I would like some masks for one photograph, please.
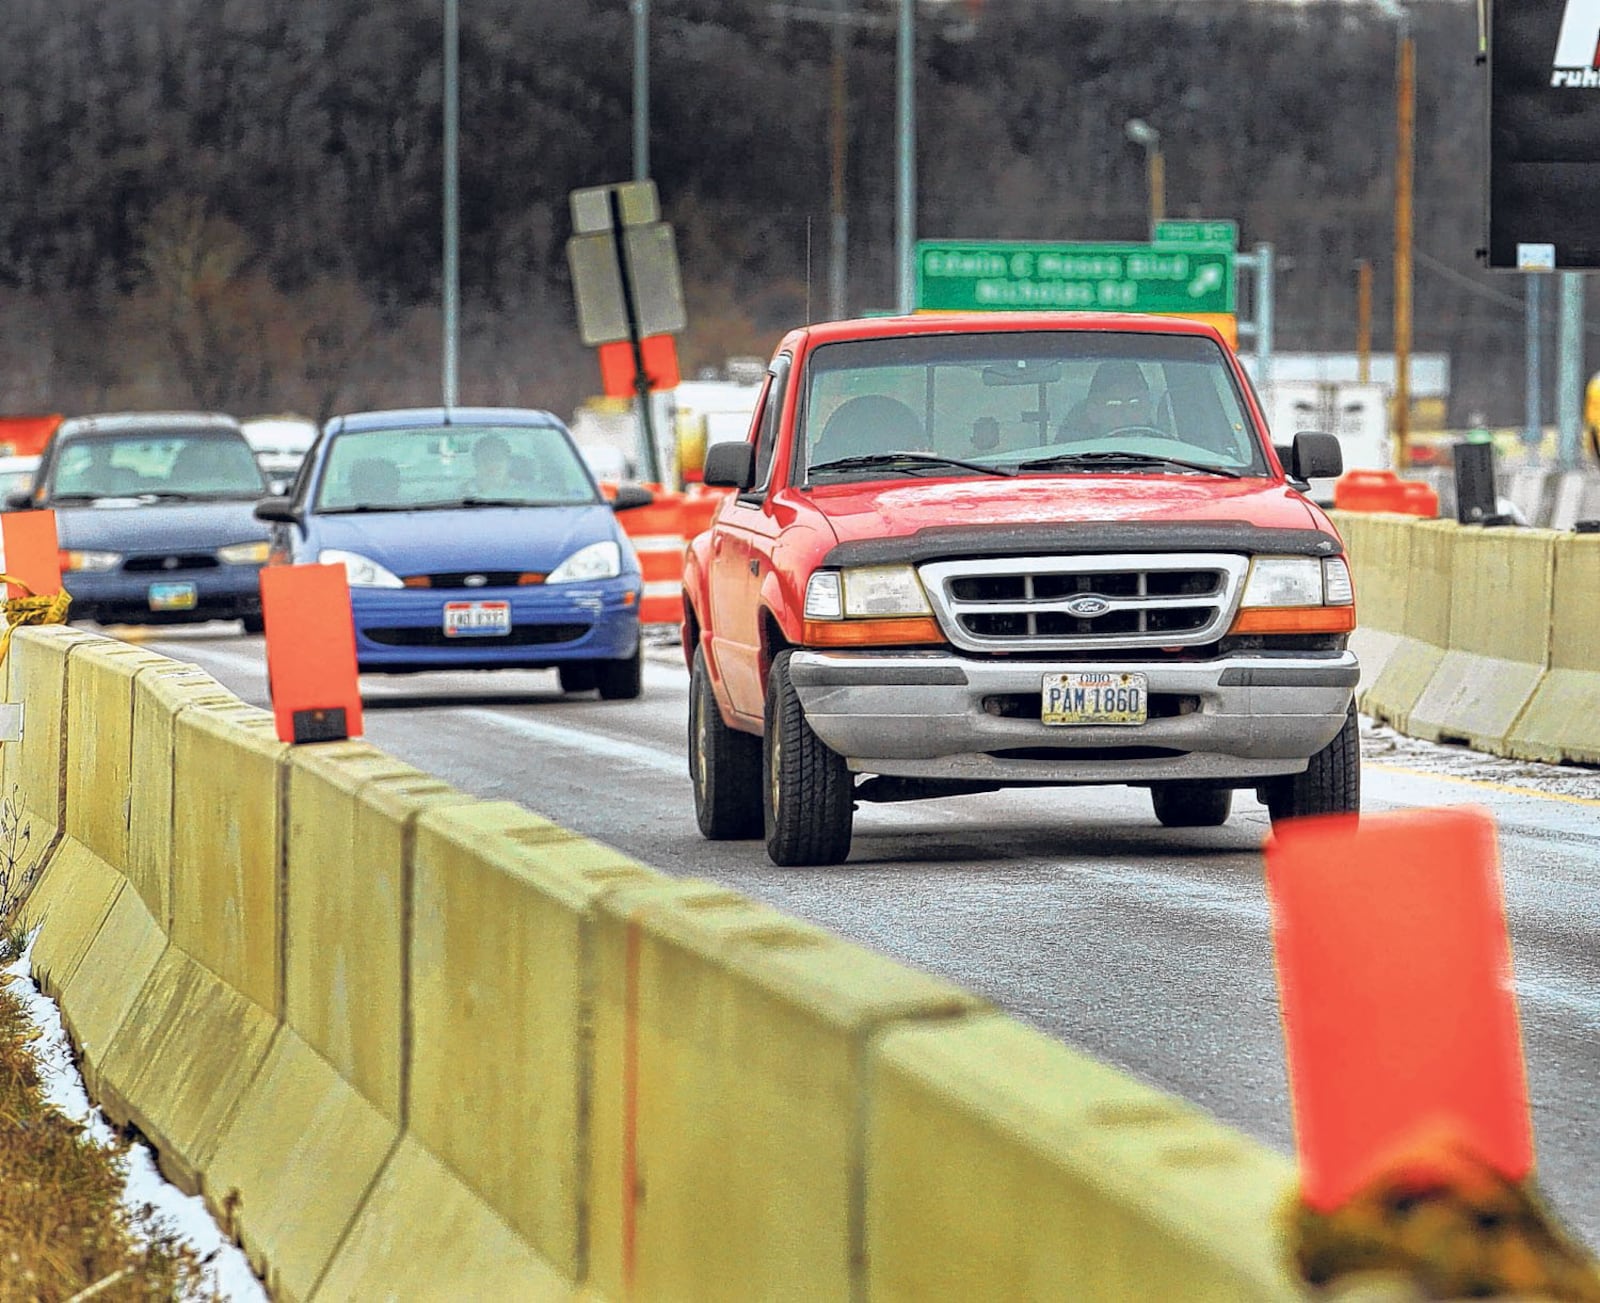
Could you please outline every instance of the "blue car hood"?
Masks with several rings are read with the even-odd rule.
[[[55,508],[59,545],[65,549],[127,553],[209,552],[226,545],[267,539],[268,527],[253,517],[254,499],[207,502],[157,502],[131,506],[68,506]]]
[[[310,518],[313,549],[333,548],[361,554],[396,574],[447,573],[480,570],[549,572],[579,548],[601,541],[620,538],[621,532],[611,507],[599,504],[586,506],[492,508],[385,513],[316,515]],[[624,569],[633,568],[625,550]]]

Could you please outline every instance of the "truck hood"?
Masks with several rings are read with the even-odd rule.
[[[921,480],[830,485],[814,488],[810,496],[817,509],[827,517],[841,543],[915,535],[923,530],[1095,523],[1191,523],[1221,526],[1236,523],[1261,529],[1330,530],[1326,519],[1285,483],[1262,479],[1118,474],[945,480]]]

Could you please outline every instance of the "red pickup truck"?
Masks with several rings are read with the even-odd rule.
[[[1234,788],[1255,789],[1274,820],[1359,807],[1353,588],[1341,540],[1328,518],[1301,493],[1307,480],[1341,472],[1338,442],[1308,431],[1275,448],[1247,375],[1216,330],[1202,323],[1135,315],[992,313],[867,319],[810,326],[787,335],[772,360],[747,441],[710,448],[704,482],[733,489],[685,556],[683,648],[691,670],[689,757],[698,824],[708,839],[764,837],[770,859],[784,865],[841,863],[849,853],[855,804],[983,792],[1009,786],[1120,784],[1150,788],[1156,817],[1170,827],[1216,826],[1227,820]]]

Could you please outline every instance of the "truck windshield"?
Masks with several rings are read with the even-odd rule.
[[[884,473],[859,460],[830,469],[828,464],[898,452],[921,452],[978,464],[1054,473],[1200,473],[1215,468],[1243,475],[1266,475],[1266,460],[1237,384],[1218,344],[1204,337],[1126,331],[1060,331],[931,334],[819,345],[810,356],[803,417],[806,466],[817,477]],[[952,464],[950,475],[980,473]]]

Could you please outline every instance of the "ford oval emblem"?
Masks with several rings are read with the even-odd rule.
[[[1074,597],[1065,603],[1065,611],[1076,618],[1093,618],[1104,614],[1111,609],[1111,603],[1099,595],[1087,594]]]
[[[463,585],[467,587],[482,587],[486,585],[488,581],[488,576],[480,574],[467,574],[463,580]]]

